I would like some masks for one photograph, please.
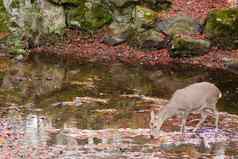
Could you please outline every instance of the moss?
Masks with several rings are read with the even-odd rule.
[[[19,8],[20,6],[20,1],[18,0],[13,0],[11,4],[11,7],[14,8]]]
[[[13,55],[27,54],[28,51],[24,48],[24,42],[22,41],[20,36],[16,35],[12,35],[6,38],[8,39],[6,40],[8,47],[8,52]]]
[[[194,39],[190,37],[184,36],[174,36],[173,40],[172,41],[172,48],[171,46],[172,57],[188,57],[193,56],[200,55],[206,52],[207,52],[210,47],[210,42],[205,40],[200,40]]]
[[[50,1],[57,4],[64,4],[77,5],[81,5],[83,1],[84,2],[86,0],[48,0]]]
[[[112,20],[112,15],[111,15],[106,7],[100,4],[92,4],[92,7],[90,8],[83,3],[79,6],[80,7],[68,9],[67,12],[67,19],[68,25],[75,26],[79,27],[86,30],[96,30],[100,28],[106,24],[111,22]]]
[[[209,14],[205,27],[205,32],[209,38],[213,43],[213,44],[218,46],[222,48],[238,48],[238,8],[232,8],[234,9],[230,9],[218,10],[214,11]]]
[[[77,5],[79,5],[84,1],[86,0],[61,0],[62,3],[72,4]]]
[[[0,27],[0,32],[8,32],[9,31],[8,24],[8,18],[7,14],[3,5],[3,1],[1,0],[0,1],[0,22],[1,20]]]
[[[147,24],[154,23],[154,21],[155,21],[157,17],[157,13],[154,11],[148,8],[141,6],[137,5],[139,6],[136,6],[133,17],[134,18],[134,22],[135,22],[137,26],[141,24]]]
[[[158,12],[161,11],[165,10],[166,11],[171,8],[172,4],[172,3],[171,1],[161,0],[163,1],[159,0],[159,1],[157,0],[153,1],[155,0],[143,0],[145,4],[145,5],[154,10]]]

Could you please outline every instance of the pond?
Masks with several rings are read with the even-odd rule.
[[[149,68],[141,66],[127,66],[120,63],[108,65],[92,64],[93,63],[70,64],[66,62],[54,62],[59,60],[54,60],[37,57],[33,57],[32,59],[25,62],[14,62],[8,59],[0,59],[1,88],[0,93],[0,113],[1,117],[11,124],[14,131],[21,130],[24,134],[24,138],[19,142],[33,146],[42,144],[47,146],[47,151],[52,150],[48,147],[55,147],[51,158],[86,158],[174,158],[179,157],[184,158],[215,157],[219,158],[232,157],[238,157],[238,136],[237,132],[238,120],[236,114],[238,115],[238,76],[229,72],[222,70],[213,70],[197,66],[185,65],[162,66],[157,68]],[[213,131],[214,123],[212,116],[204,125],[204,127],[199,130],[198,137],[194,137],[194,134],[188,133],[183,137],[178,133],[180,120],[175,117],[165,124],[162,129],[166,132],[160,140],[154,140],[149,137],[149,131],[150,110],[154,108],[165,104],[175,90],[200,81],[209,81],[216,84],[224,94],[218,105],[219,111],[223,112],[221,115],[222,122],[220,123],[219,136],[220,140],[216,142],[204,143],[207,138],[216,138]],[[199,117],[196,113],[190,119],[196,119]],[[188,129],[194,124],[194,122],[188,122]]]

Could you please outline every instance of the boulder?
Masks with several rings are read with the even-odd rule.
[[[238,8],[233,8],[229,9],[217,10],[210,12],[205,25],[205,33],[211,41],[212,41],[213,45],[216,45],[222,48],[238,48]]]
[[[166,10],[170,8],[172,4],[173,3],[169,0],[144,0],[144,3],[152,9],[156,11]]]
[[[162,34],[158,32],[153,29],[149,29],[149,30],[142,32],[138,32],[136,33],[131,37],[130,38],[129,44],[132,46],[142,49],[147,50],[155,50],[159,49],[164,48],[166,43]]]
[[[86,0],[49,0],[50,2],[61,5],[61,4],[65,4],[78,5],[82,5],[80,4]]]
[[[188,57],[201,55],[205,53],[209,50],[210,46],[210,42],[206,40],[198,39],[196,39],[190,36],[180,35],[175,35],[177,36],[173,36],[171,43],[171,49],[170,47],[171,52],[171,56],[174,57]]]
[[[172,17],[166,20],[162,21],[158,20],[156,23],[156,30],[163,32],[170,35],[179,34],[188,34],[186,33],[192,34],[196,34],[201,32],[202,30],[201,25],[190,17],[188,16],[175,16],[177,17]]]
[[[117,7],[123,7],[129,4],[130,3],[137,2],[140,0],[110,0],[108,1]]]
[[[224,68],[227,70],[236,74],[238,74],[238,59],[228,58],[224,58],[223,60],[224,64]]]
[[[120,35],[125,33],[126,32],[132,27],[133,23],[132,16],[131,18],[132,13],[134,10],[135,5],[128,5],[128,6],[121,8],[115,8],[117,7],[111,8],[112,12],[112,15],[113,21],[109,26],[108,28],[111,35],[114,36],[120,36]]]
[[[109,26],[108,28],[112,35],[119,35],[123,33],[128,31],[131,25],[128,21],[128,23],[122,22],[112,22]]]
[[[109,35],[104,37],[103,42],[109,45],[116,46],[114,45],[118,45],[127,41],[128,37],[128,34],[129,33],[125,32],[117,35]]]
[[[108,7],[102,3],[101,3],[94,1],[87,0],[87,1],[81,5],[76,8],[73,8],[67,9],[66,14],[67,12],[67,22],[69,26],[74,26],[78,27],[82,29],[88,30],[92,30],[92,31],[96,30],[100,28],[106,24],[111,22],[112,20],[112,16]]]
[[[46,33],[56,33],[61,34],[66,26],[66,20],[63,7],[62,6],[58,6],[49,2],[46,0],[41,0],[41,4],[40,2],[39,5],[42,15],[43,19],[43,27],[47,30]]]
[[[158,16],[157,12],[154,11],[148,8],[141,6],[137,5],[134,9],[132,16],[134,24],[136,28],[139,28],[144,25],[149,25],[154,23]]]

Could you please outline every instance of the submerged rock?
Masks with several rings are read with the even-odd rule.
[[[76,107],[80,106],[84,104],[90,104],[94,103],[105,104],[108,102],[108,99],[104,99],[89,97],[74,97],[76,98],[72,101],[66,101],[54,103],[53,102],[52,106],[76,106]]]
[[[205,27],[205,32],[208,37],[213,43],[213,45],[216,45],[223,48],[238,48],[238,8],[232,8],[230,9],[216,10],[209,13]]]
[[[24,56],[23,55],[19,55],[15,57],[15,60],[18,61],[23,61],[24,60]]]

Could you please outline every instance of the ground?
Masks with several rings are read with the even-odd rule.
[[[178,63],[187,63],[191,64],[202,65],[213,68],[224,68],[223,58],[238,58],[238,50],[224,50],[213,47],[208,53],[202,56],[191,58],[171,58],[167,49],[163,49],[155,51],[143,51],[133,48],[132,48],[125,43],[117,46],[109,46],[103,43],[102,40],[106,33],[106,27],[103,31],[103,29],[92,37],[88,36],[86,37],[81,35],[80,31],[73,29],[66,30],[66,38],[64,42],[57,43],[56,45],[43,46],[32,50],[33,53],[46,54],[50,54],[54,56],[65,57],[70,59],[79,60],[84,60],[92,62],[105,62],[103,63],[122,62],[128,64],[141,64],[153,66],[156,65]],[[162,17],[174,16],[176,14],[189,15],[196,19],[200,19],[204,20],[210,10],[227,7],[229,7],[228,1],[224,0],[207,0],[209,1],[193,0],[189,1],[185,0],[174,0],[173,2],[172,9],[168,12],[162,13]]]

